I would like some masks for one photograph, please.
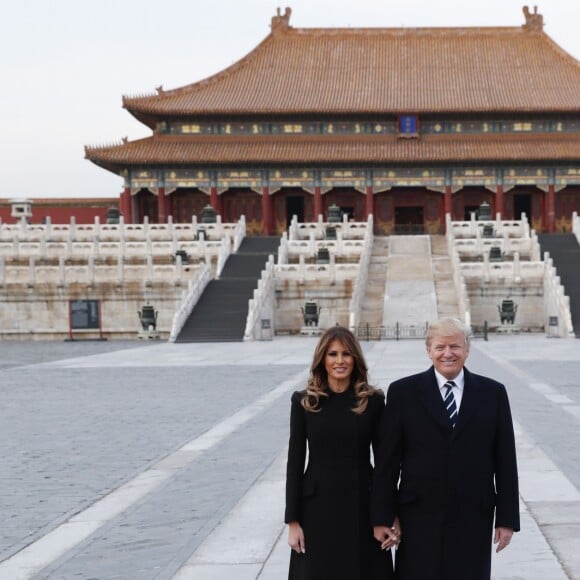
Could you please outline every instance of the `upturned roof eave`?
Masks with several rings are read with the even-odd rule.
[[[398,160],[382,161],[377,160],[369,161],[359,161],[346,164],[341,161],[329,161],[325,163],[312,163],[311,161],[298,159],[293,161],[289,160],[283,163],[258,164],[250,162],[214,162],[210,163],[180,162],[167,163],[161,162],[145,164],[141,162],[133,164],[125,163],[106,163],[89,160],[99,167],[123,178],[127,169],[147,167],[161,168],[166,167],[190,167],[219,169],[238,168],[252,168],[261,167],[273,169],[282,167],[299,168],[308,167],[327,168],[344,168],[344,166],[361,168],[416,167],[456,167],[468,165],[469,167],[508,166],[508,159],[485,159],[477,161],[468,159],[416,160],[409,160],[402,162]],[[524,166],[550,163],[554,166],[554,160],[528,159],[524,160],[515,160],[515,165]],[[559,158],[557,165],[563,165],[580,162],[580,158]]]
[[[233,73],[253,59],[262,49],[267,44],[274,38],[275,34],[271,31],[263,40],[248,53],[236,62],[222,70],[205,78],[171,90],[164,91],[161,86],[157,88],[157,94],[135,96],[123,95],[122,99],[123,105],[129,112],[138,118],[137,114],[149,113],[153,112],[145,107],[145,111],[139,104],[155,101],[165,100],[169,97],[192,91],[214,83],[227,76]]]
[[[150,151],[139,158],[131,154],[130,148],[141,145],[147,146],[152,138],[143,139],[138,142],[126,143],[110,147],[100,147],[87,148],[85,157],[97,165],[119,175],[126,169],[134,167],[232,167],[322,166],[335,167],[341,165],[364,167],[383,166],[401,166],[436,165],[443,166],[458,165],[491,165],[549,163],[553,164],[574,163],[580,162],[580,136],[571,135],[557,136],[557,143],[565,141],[577,149],[577,154],[565,154],[559,151],[546,155],[543,142],[538,143],[541,147],[534,149],[545,153],[536,155],[516,151],[518,145],[523,146],[528,142],[536,143],[532,136],[521,135],[521,139],[512,140],[510,147],[515,147],[513,156],[487,154],[482,155],[477,143],[467,140],[464,148],[448,156],[434,157],[432,152],[422,156],[420,152],[416,152],[415,156],[404,159],[378,155],[366,157],[357,152],[349,159],[327,157],[323,158],[313,157],[298,150],[291,152],[283,159],[273,159],[258,155],[254,158],[243,159],[237,155],[224,158],[194,155],[188,156],[170,156],[164,158]],[[356,141],[347,137],[336,141],[336,147],[347,146]],[[122,160],[119,155],[123,150],[127,152]],[[442,140],[449,140],[452,136],[444,136]],[[231,142],[236,139],[224,139]]]
[[[580,98],[577,106],[561,107],[525,107],[521,106],[503,107],[494,107],[438,108],[432,107],[428,108],[418,107],[381,108],[361,110],[354,110],[350,108],[320,109],[292,108],[276,110],[272,109],[224,108],[194,110],[166,109],[162,111],[149,108],[141,110],[133,109],[129,111],[136,119],[150,128],[155,129],[157,123],[171,119],[176,120],[180,118],[189,120],[194,119],[200,121],[205,119],[212,120],[220,119],[225,120],[239,118],[253,118],[257,121],[262,119],[267,120],[274,117],[285,118],[327,118],[348,116],[354,120],[358,118],[381,117],[396,117],[403,114],[414,114],[440,117],[462,115],[477,116],[509,115],[517,115],[528,114],[535,115],[580,114]]]
[[[124,104],[122,108],[126,108],[131,115],[141,123],[153,130],[155,130],[157,123],[163,120],[163,117],[161,117],[157,114],[152,114],[147,112],[143,112],[130,109],[129,110]]]

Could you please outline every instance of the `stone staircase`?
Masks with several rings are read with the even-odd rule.
[[[549,252],[558,275],[564,288],[564,292],[570,298],[570,309],[575,336],[580,339],[580,246],[574,234],[557,234],[539,234],[538,237],[542,253]]]
[[[387,272],[388,252],[388,236],[375,236],[373,243],[373,247],[370,261],[367,285],[362,307],[361,316],[361,326],[368,326],[372,328],[381,326],[383,321],[383,310],[385,289]]]
[[[254,238],[245,238],[236,254],[230,255],[222,272],[220,279],[211,281],[208,285],[177,338],[176,342],[242,341],[244,334],[248,311],[248,302],[251,297],[270,254],[276,255],[279,242],[279,237],[256,237]]]
[[[459,318],[458,299],[451,273],[451,268],[446,239],[444,235],[430,235],[431,241],[432,265],[436,296],[438,317],[452,317]]]

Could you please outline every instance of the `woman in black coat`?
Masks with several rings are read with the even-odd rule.
[[[348,329],[337,326],[325,331],[316,348],[306,390],[295,392],[292,397],[287,473],[285,522],[289,525],[289,544],[292,549],[289,573],[289,580],[388,580],[394,577],[390,550],[382,551],[379,543],[374,539],[369,520],[369,500],[372,471],[370,449],[376,446],[379,423],[384,407],[383,392],[368,385],[366,364],[357,340]],[[399,530],[397,521],[393,527],[391,546],[397,542]]]

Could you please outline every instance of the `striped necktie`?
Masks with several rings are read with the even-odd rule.
[[[455,427],[457,420],[457,407],[452,388],[456,386],[453,381],[447,381],[444,386],[447,389],[445,394],[444,403],[449,417],[453,428]]]

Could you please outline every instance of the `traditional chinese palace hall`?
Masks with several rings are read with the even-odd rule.
[[[512,27],[457,28],[293,28],[290,8],[272,17],[270,33],[250,52],[233,65],[204,80],[171,91],[159,87],[152,95],[123,97],[123,107],[153,132],[149,137],[108,146],[86,146],[86,158],[125,179],[119,207],[127,222],[141,223],[146,215],[151,222],[188,222],[209,203],[229,222],[245,214],[250,234],[276,234],[284,230],[294,214],[301,221],[313,221],[335,203],[354,220],[364,220],[372,212],[377,234],[443,232],[446,212],[457,220],[466,219],[485,200],[506,219],[519,219],[523,211],[538,232],[570,231],[572,211],[580,211],[580,62],[560,48],[543,30],[543,15],[524,7],[523,23]]]

